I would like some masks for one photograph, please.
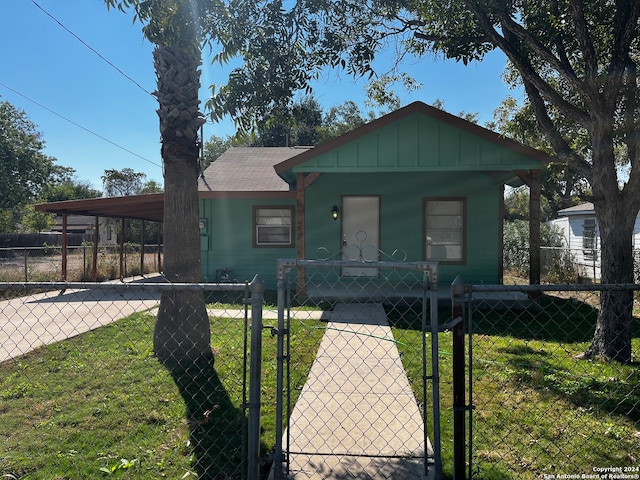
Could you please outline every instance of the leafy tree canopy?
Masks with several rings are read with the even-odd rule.
[[[56,160],[52,157],[45,155],[43,151],[45,144],[40,133],[28,118],[26,113],[18,109],[8,102],[0,102],[0,209],[9,209],[25,205],[41,195],[44,189],[53,181],[71,170],[55,165]]]
[[[25,112],[18,109],[8,102],[0,102],[0,212],[0,231],[12,231],[21,223],[24,230],[39,231],[47,228],[49,221],[45,214],[39,214],[32,209],[31,204],[85,198],[101,197],[101,192],[92,188],[89,183],[77,180],[74,176],[74,169],[58,165],[56,159],[43,153],[45,144],[41,134],[30,120]]]
[[[113,169],[104,170],[104,174],[101,178],[103,182],[105,196],[110,197],[135,195],[143,193],[153,193],[158,191],[162,191],[159,185],[154,181],[146,182],[146,174],[140,172],[136,172],[132,169],[127,167],[121,170]]]

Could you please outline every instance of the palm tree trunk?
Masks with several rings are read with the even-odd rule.
[[[204,121],[199,112],[199,70],[200,60],[177,48],[157,46],[154,52],[154,62],[158,80],[158,91],[154,93],[158,97],[165,185],[164,212],[164,276],[172,283],[201,282],[200,245],[198,222],[199,208],[197,187],[199,150],[198,141],[198,130]],[[169,371],[185,403],[188,422],[191,428],[191,442],[195,455],[195,468],[203,480],[215,478],[228,468],[229,458],[220,458],[221,447],[217,442],[224,442],[227,453],[231,442],[239,452],[240,448],[239,439],[221,436],[221,431],[240,433],[240,413],[234,408],[214,370],[210,326],[202,290],[185,289],[163,291],[154,331],[154,352],[158,359]]]
[[[199,150],[198,141],[198,130],[204,121],[198,110],[199,70],[200,60],[172,47],[157,47],[154,51],[154,63],[158,79],[158,91],[154,93],[158,97],[165,185],[164,214],[164,275],[171,282],[200,282],[201,278],[198,220],[199,214],[197,183]],[[159,360],[170,368],[195,361],[206,360],[212,362],[210,343],[210,329],[202,291],[192,290],[174,290],[163,293],[154,335],[154,349]]]

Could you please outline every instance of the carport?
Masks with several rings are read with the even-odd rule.
[[[99,218],[115,218],[121,220],[121,234],[119,239],[120,277],[124,277],[124,236],[126,225],[124,220],[137,220],[142,222],[140,245],[141,243],[140,272],[144,272],[144,248],[145,244],[144,231],[145,222],[155,222],[159,224],[163,223],[164,203],[164,193],[147,194],[118,197],[109,197],[90,199],[55,202],[35,205],[35,211],[58,214],[62,216],[62,239],[61,243],[62,265],[61,280],[66,282],[67,274],[67,215],[78,215],[95,217],[94,237],[93,242],[96,247],[99,241]],[[91,268],[93,282],[97,280],[97,249],[93,248],[92,269]],[[158,228],[158,260],[159,270],[163,269],[161,263],[160,233],[162,229]]]

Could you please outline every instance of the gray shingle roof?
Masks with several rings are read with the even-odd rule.
[[[198,191],[203,192],[256,191],[290,191],[290,187],[275,171],[273,166],[306,151],[310,147],[232,147],[223,154],[206,169],[199,180]]]

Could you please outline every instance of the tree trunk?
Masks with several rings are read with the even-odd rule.
[[[200,282],[201,276],[198,218],[199,210],[197,184],[199,150],[198,143],[198,129],[204,121],[198,111],[199,70],[200,60],[182,51],[168,47],[157,47],[154,52],[154,63],[158,79],[158,91],[154,93],[158,99],[165,186],[164,215],[164,275],[171,282]],[[194,290],[173,290],[163,292],[154,334],[154,349],[159,360],[170,368],[205,359],[212,362],[210,343],[210,328],[202,291]]]
[[[158,79],[158,91],[154,93],[158,99],[165,186],[164,213],[164,276],[172,283],[201,282],[200,247],[198,222],[199,206],[197,187],[199,149],[198,142],[198,130],[204,121],[198,110],[199,71],[200,59],[176,48],[158,46],[154,51],[154,63]],[[233,407],[213,368],[214,359],[210,343],[210,326],[202,289],[173,289],[163,291],[154,331],[154,352],[160,362],[168,369],[184,400],[191,432],[191,442],[195,455],[195,468],[202,480],[215,478],[229,466],[229,458],[219,458],[220,442],[237,444],[239,449],[239,441],[232,436],[222,437],[221,431],[238,433],[240,429],[240,414]]]
[[[622,198],[615,202],[607,202],[606,205],[595,206],[599,226],[601,242],[601,284],[630,284],[634,282],[632,237],[635,217]],[[591,345],[585,353],[586,358],[598,357],[625,363],[631,362],[632,317],[633,290],[610,290],[601,292],[599,311],[594,335]]]

